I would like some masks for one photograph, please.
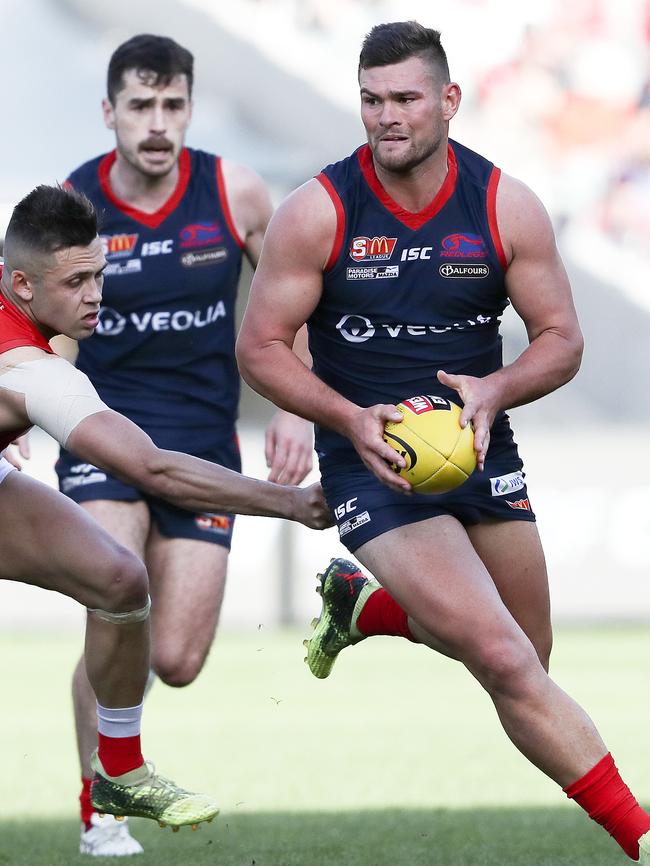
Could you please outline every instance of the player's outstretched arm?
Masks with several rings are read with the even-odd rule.
[[[82,459],[100,467],[144,491],[192,511],[229,511],[234,513],[287,518],[303,523],[311,528],[322,529],[333,524],[319,484],[303,488],[284,486],[244,476],[218,465],[182,453],[158,449],[148,436],[128,419],[108,409],[89,416],[77,425],[68,438],[66,447]]]

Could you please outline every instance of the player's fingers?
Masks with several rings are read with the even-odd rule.
[[[17,439],[16,442],[20,456],[24,459],[30,459],[31,454],[30,441],[29,434],[27,433]]]
[[[485,419],[475,421],[476,427],[474,441],[474,445],[477,457],[477,467],[482,471],[485,463],[485,459],[489,445],[490,437],[490,431]]]
[[[402,414],[398,411],[394,405],[386,404],[380,404],[376,406],[376,417],[384,424],[387,422],[400,423],[403,419]]]
[[[294,469],[293,480],[289,483],[299,485],[307,476],[311,471],[313,467],[312,449],[308,451],[299,451],[298,458]]]
[[[473,419],[475,412],[475,407],[471,401],[469,401],[463,406],[459,420],[459,423],[462,428],[465,428],[469,422]]]
[[[454,374],[449,374],[442,370],[438,370],[437,374],[437,378],[440,383],[444,385],[460,392],[462,385],[462,377]]]
[[[274,431],[271,429],[267,429],[265,433],[265,459],[267,468],[272,467],[276,446],[276,439]]]
[[[10,449],[7,449],[2,456],[15,468],[19,470],[22,468],[19,462]]]
[[[410,493],[412,488],[410,484],[398,474],[394,472],[386,462],[373,458],[365,462],[368,467],[382,483],[399,493]]]
[[[279,473],[278,478],[279,483],[287,485],[297,485],[302,479],[299,473],[299,465],[301,461],[300,449],[296,447],[289,448],[286,453],[286,458],[284,464]]]
[[[280,477],[286,465],[287,457],[287,452],[282,446],[276,446],[274,453],[272,455],[268,480],[276,483],[280,483]]]

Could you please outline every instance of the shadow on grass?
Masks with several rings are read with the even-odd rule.
[[[576,808],[555,809],[535,808],[497,808],[464,810],[409,810],[393,809],[336,813],[229,813],[196,832],[184,827],[177,835],[148,821],[132,820],[132,831],[145,846],[145,854],[126,861],[137,866],[272,866],[614,866],[630,862],[600,828],[596,827]],[[77,854],[78,823],[66,820],[0,820],[0,866],[88,866],[89,858]],[[92,863],[116,864],[115,858],[93,858]]]

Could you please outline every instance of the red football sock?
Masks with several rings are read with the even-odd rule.
[[[125,737],[110,737],[100,733],[98,734],[99,744],[98,755],[102,765],[107,774],[111,776],[119,776],[143,765],[144,759],[141,752],[140,735]]]
[[[650,828],[650,816],[639,805],[627,786],[621,778],[611,755],[609,753],[585,775],[564,789],[568,797],[575,800],[588,814],[591,818],[603,826],[632,860],[638,861],[639,855],[638,841]]]
[[[381,588],[372,593],[368,598],[356,622],[356,626],[360,632],[366,636],[377,635],[389,635],[400,636],[417,643],[410,631],[408,624],[408,615],[389,594],[385,589]]]
[[[84,825],[86,830],[90,829],[91,825],[90,821],[92,813],[94,810],[91,801],[91,793],[90,788],[92,779],[83,776],[81,777],[82,785],[82,789],[79,796],[81,820]]]

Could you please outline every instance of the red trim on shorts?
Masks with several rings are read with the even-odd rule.
[[[179,174],[177,184],[172,194],[159,210],[149,213],[140,210],[119,199],[114,193],[110,185],[110,171],[116,160],[116,151],[109,152],[101,161],[98,168],[98,176],[102,191],[108,200],[125,215],[149,228],[154,229],[160,226],[165,219],[175,210],[186,191],[189,182],[191,171],[191,158],[187,148],[183,148],[178,158]]]
[[[236,228],[229,205],[222,168],[222,160],[219,156],[215,157],[216,163],[216,179],[220,201],[227,225],[230,232],[238,246],[243,249],[245,245],[244,242]]]
[[[334,241],[328,259],[324,268],[324,273],[332,269],[338,258],[342,247],[345,230],[345,211],[339,195],[331,181],[323,172],[314,177],[323,187],[327,192],[334,206],[336,213],[336,229]]]
[[[498,185],[501,175],[501,171],[498,167],[493,167],[489,180],[487,188],[487,213],[489,226],[492,240],[494,245],[501,265],[504,271],[508,269],[508,264],[502,243],[498,227],[496,209],[496,197]]]
[[[363,146],[356,152],[362,173],[371,190],[388,211],[407,227],[415,230],[420,228],[428,221],[441,211],[454,192],[458,173],[456,158],[452,146],[448,144],[447,152],[448,162],[448,170],[444,182],[433,200],[420,212],[414,213],[406,210],[396,203],[386,191],[377,176],[375,169],[371,151],[368,145]]]

